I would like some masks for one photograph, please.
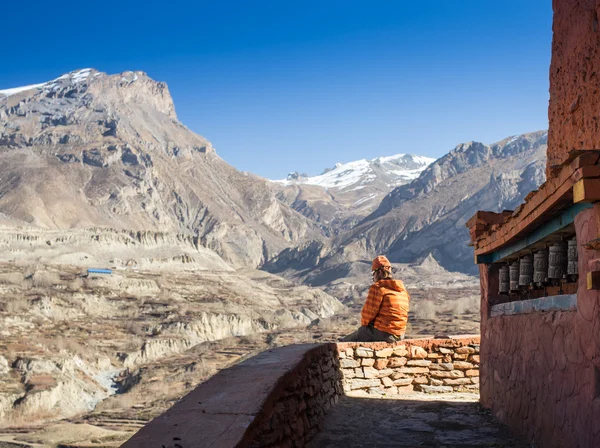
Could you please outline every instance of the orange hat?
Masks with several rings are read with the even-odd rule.
[[[388,259],[384,256],[380,255],[375,258],[372,263],[372,271],[374,271],[378,269],[383,268],[387,270],[391,268],[391,264]]]

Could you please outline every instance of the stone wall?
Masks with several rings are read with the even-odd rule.
[[[550,167],[561,164],[567,157],[570,150],[600,149],[600,27],[599,22],[600,0],[553,0],[554,19],[553,26],[552,59],[550,69],[550,90],[547,177],[550,178]]]
[[[492,410],[494,415],[535,446],[592,448],[600,446],[600,290],[587,289],[586,276],[580,275],[576,310],[538,311],[534,309],[520,314],[490,317],[490,292],[498,289],[497,276],[488,276],[488,265],[480,265],[482,297],[481,306],[482,331],[481,338],[481,404]],[[600,263],[600,250],[595,250],[584,244],[600,237],[600,204],[579,213],[574,222],[579,243],[578,248],[579,273],[583,273]]]
[[[184,397],[165,413],[150,422],[122,446],[126,448],[159,447],[170,448],[218,446],[222,448],[240,446],[272,447],[277,446],[302,446],[310,440],[320,428],[326,411],[335,403],[342,392],[341,376],[335,344],[309,344],[290,346],[269,350],[232,367],[221,371]]]
[[[479,391],[479,336],[444,339],[425,339],[407,340],[396,344],[378,343],[337,343],[340,366],[343,376],[343,385],[345,393],[350,394],[364,393],[374,395],[395,395],[415,391],[430,393],[446,393],[456,391]]]

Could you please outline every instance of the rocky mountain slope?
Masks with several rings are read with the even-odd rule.
[[[346,163],[338,163],[333,168],[327,169],[320,175],[311,177],[301,175],[296,172],[290,173],[287,179],[274,181],[279,199],[307,217],[323,225],[331,236],[342,230],[348,230],[374,210],[385,196],[394,188],[408,183],[417,178],[422,171],[436,159],[408,154],[399,154],[394,156],[380,157],[370,160],[365,159]]]
[[[48,83],[0,91],[0,216],[44,228],[63,229],[105,226],[118,229],[178,232],[196,236],[202,245],[215,251],[233,266],[257,266],[283,249],[309,238],[320,238],[322,232],[318,226],[277,199],[266,180],[234,169],[219,158],[207,140],[193,133],[179,122],[166,84],[154,81],[141,72],[126,72],[111,76],[89,68],[66,74]]]
[[[368,273],[367,261],[377,254],[384,253],[394,262],[418,262],[430,255],[445,268],[453,271],[474,272],[472,252],[468,246],[469,238],[465,223],[478,210],[499,211],[516,207],[530,191],[535,189],[544,181],[547,132],[540,131],[508,138],[491,145],[474,142],[462,144],[426,168],[416,180],[395,189],[385,197],[377,209],[351,230],[342,233],[328,241],[313,241],[285,251],[264,267],[269,271],[297,278],[314,285],[325,285],[358,271]]]

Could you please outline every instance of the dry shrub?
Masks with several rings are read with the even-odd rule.
[[[52,351],[60,352],[60,351],[64,350],[68,352],[79,356],[85,359],[90,352],[90,348],[84,346],[80,344],[73,338],[68,338],[59,336],[47,342],[47,347]]]
[[[73,292],[77,292],[81,291],[84,285],[82,278],[78,277],[77,277],[68,283],[67,287],[69,291]]]
[[[412,306],[412,310],[414,313],[416,318],[421,319],[426,319],[431,320],[436,318],[437,314],[437,308],[434,302],[430,300],[421,300],[413,303]]]
[[[16,298],[5,302],[4,310],[10,314],[14,314],[22,312],[29,308],[29,303],[27,299],[23,298]]]
[[[447,305],[448,305],[447,312],[453,315],[478,314],[480,309],[480,297],[475,295],[472,295],[464,297],[448,302]]]
[[[57,273],[53,272],[43,271],[36,271],[33,275],[31,279],[34,286],[42,288],[53,286],[61,283],[60,277]]]
[[[0,284],[9,285],[23,286],[25,282],[25,276],[20,272],[11,272],[9,273],[4,273],[0,274]]]
[[[147,333],[143,323],[138,321],[134,321],[132,320],[125,323],[125,331],[126,331],[131,334],[139,336],[146,336]]]

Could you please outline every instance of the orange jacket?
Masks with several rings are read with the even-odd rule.
[[[365,326],[374,320],[374,327],[378,330],[399,336],[405,333],[408,319],[409,305],[410,297],[404,286],[403,282],[399,280],[385,279],[375,283],[370,287],[366,301],[362,309],[361,316],[361,325]]]

